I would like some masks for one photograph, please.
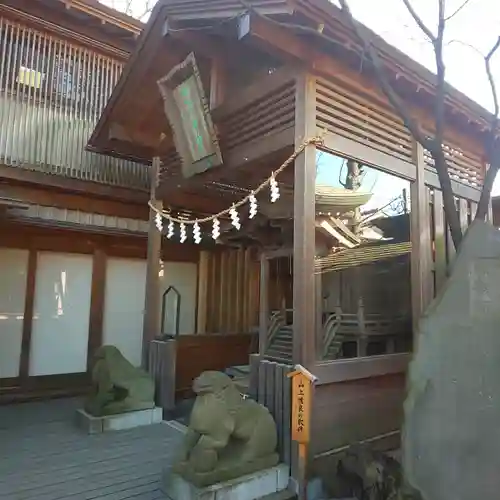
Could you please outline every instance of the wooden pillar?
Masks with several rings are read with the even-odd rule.
[[[27,270],[26,293],[25,304],[23,318],[22,337],[20,359],[19,375],[21,386],[25,387],[28,384],[31,347],[32,329],[33,325],[35,289],[36,289],[36,278],[38,259],[36,248],[30,248],[29,253]]]
[[[105,251],[101,248],[94,249],[93,261],[91,295],[90,309],[88,347],[87,368],[89,372],[92,367],[93,358],[96,351],[103,343],[103,329],[105,300],[106,280],[107,258]]]
[[[293,362],[302,364],[309,369],[313,369],[316,359],[316,306],[321,307],[321,304],[316,305],[316,289],[314,271],[315,245],[315,195],[316,173],[316,149],[315,145],[309,145],[301,155],[295,160],[294,187],[294,208],[293,313]],[[295,116],[295,148],[299,147],[304,140],[316,135],[316,82],[314,76],[307,74],[299,74],[296,83]]]
[[[431,269],[431,244],[429,210],[429,203],[424,178],[424,151],[422,146],[414,140],[414,162],[416,166],[416,179],[411,185],[411,240],[412,244],[411,263],[412,314],[413,318],[414,332],[417,326],[419,318],[431,299],[431,282],[432,278]]]
[[[315,327],[316,335],[316,343],[315,347],[316,353],[316,360],[323,360],[323,344],[324,340],[323,323],[323,307],[324,303],[323,296],[323,285],[322,274],[315,274],[315,287],[316,295],[315,299],[316,317],[316,323]]]
[[[150,208],[148,238],[146,284],[143,329],[142,364],[144,368],[148,368],[149,350],[149,344],[156,336],[160,334],[161,324],[161,304],[160,281],[161,251],[162,236],[155,223],[155,212]],[[156,199],[156,191],[160,166],[160,157],[154,157],[151,170],[151,203],[158,209],[162,209],[163,205],[161,201]]]
[[[447,269],[446,238],[446,230],[443,206],[442,191],[435,189],[434,194],[433,206],[434,214],[435,240],[435,259],[434,263],[435,277],[435,294],[437,295],[446,281]]]
[[[198,273],[197,308],[197,327],[196,332],[199,334],[204,334],[207,330],[207,311],[209,268],[209,252],[205,251],[201,251],[199,256]]]
[[[294,226],[293,249],[293,362],[300,364],[313,372],[316,364],[317,308],[322,307],[321,301],[318,305],[316,299],[317,292],[314,265],[316,244],[315,239],[315,196],[316,174],[316,146],[310,145],[295,159],[294,172]],[[316,81],[315,76],[303,73],[298,75],[296,82],[295,111],[295,148],[299,147],[304,141],[316,135]],[[293,444],[291,456],[291,479],[300,500],[306,500],[307,472],[310,457],[306,446]],[[314,397],[313,390],[310,397],[312,401]]]
[[[270,274],[269,261],[266,255],[262,252],[260,259],[260,282],[259,305],[259,354],[264,355],[267,344],[267,340],[269,320],[269,276]]]

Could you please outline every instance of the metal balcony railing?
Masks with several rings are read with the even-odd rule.
[[[122,71],[123,63],[80,46],[0,17],[0,162],[7,165],[85,180],[126,187],[149,189],[149,167],[136,163],[86,151],[85,145]]]

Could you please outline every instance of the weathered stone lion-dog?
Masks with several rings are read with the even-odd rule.
[[[276,452],[277,442],[277,434],[275,422],[268,409],[251,399],[244,399],[229,376],[221,372],[208,371],[201,374],[193,383],[193,390],[197,396],[191,415],[189,426],[180,457],[173,470],[198,486],[205,486],[237,477],[276,465],[280,459]]]

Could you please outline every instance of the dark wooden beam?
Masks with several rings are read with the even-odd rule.
[[[210,60],[215,59],[223,60],[228,58],[232,50],[227,44],[223,44],[212,37],[195,29],[191,29],[189,24],[177,22],[171,19],[166,19],[163,25],[162,36],[174,39],[182,43],[189,52],[194,52],[205,57]]]
[[[331,361],[327,362],[317,363],[314,369],[314,373],[318,378],[317,385],[327,385],[337,383],[371,378],[400,373],[405,373],[412,356],[412,353],[399,353],[389,355]]]
[[[179,182],[180,188],[170,188],[167,183],[161,185],[158,191],[158,198],[164,202],[164,206],[174,209],[182,209],[191,211],[197,213],[205,214],[216,213],[228,208],[228,202],[221,198],[215,192],[213,196],[208,196],[205,189],[200,184]],[[196,186],[201,188],[199,192],[193,191]],[[186,192],[185,187],[188,186],[190,192]]]
[[[136,188],[128,188],[113,186],[66,177],[58,175],[47,174],[39,171],[16,167],[0,164],[0,182],[4,179],[17,182],[37,185],[60,189],[66,191],[78,193],[83,193],[118,200],[137,202],[147,202],[148,196],[146,192]],[[144,168],[149,168],[145,165]]]
[[[256,14],[246,13],[239,17],[238,22],[237,35],[239,40],[250,43],[272,55],[277,56],[293,63],[300,63],[303,65],[310,60],[314,52],[311,47],[307,47],[290,31],[266,20]]]
[[[70,193],[55,189],[49,189],[44,186],[32,186],[24,184],[13,184],[11,183],[3,185],[0,182],[0,189],[2,194],[22,201],[27,204],[33,204],[94,213],[104,215],[143,220],[148,220],[148,215],[147,200],[144,199],[137,203],[124,202],[111,199],[100,198],[82,194]]]
[[[48,9],[39,2],[34,2],[30,0],[3,0],[3,2],[11,5],[0,5],[0,10],[5,12],[13,19],[21,21],[44,31],[49,31],[64,39],[73,42],[77,40],[81,43],[104,52],[125,61],[129,53],[133,50],[134,42],[133,35],[127,41],[121,36],[112,35],[106,30],[94,28],[78,20],[64,9]]]
[[[187,179],[180,175],[174,177],[170,177],[166,180],[162,181],[158,189],[158,196],[162,199],[167,200],[171,203],[172,196],[181,196],[181,191],[185,189],[194,190],[202,188],[203,185],[209,182],[218,181],[227,173],[231,170],[241,169],[241,171],[254,170],[257,164],[264,163],[268,159],[278,156],[281,151],[288,153],[292,153],[294,132],[292,127],[260,138],[243,145],[235,148],[224,155],[224,164],[220,166],[203,173]],[[184,207],[194,210],[194,208],[186,203]],[[227,204],[219,209],[221,210],[227,208]],[[214,211],[217,203],[214,199]],[[266,177],[270,174],[266,171]]]
[[[232,150],[226,155],[225,164],[222,168],[229,168],[234,169],[241,168],[252,163],[271,157],[282,151],[291,150],[293,147],[293,141],[294,133],[293,126],[259,138],[237,147]]]

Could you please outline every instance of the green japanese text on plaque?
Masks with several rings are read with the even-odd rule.
[[[190,54],[182,63],[172,69],[167,76],[161,79],[158,84],[164,100],[166,114],[174,133],[174,139],[177,151],[181,157],[183,165],[183,174],[186,178],[222,164],[222,158],[212,119],[206,101],[202,84],[193,54]]]

